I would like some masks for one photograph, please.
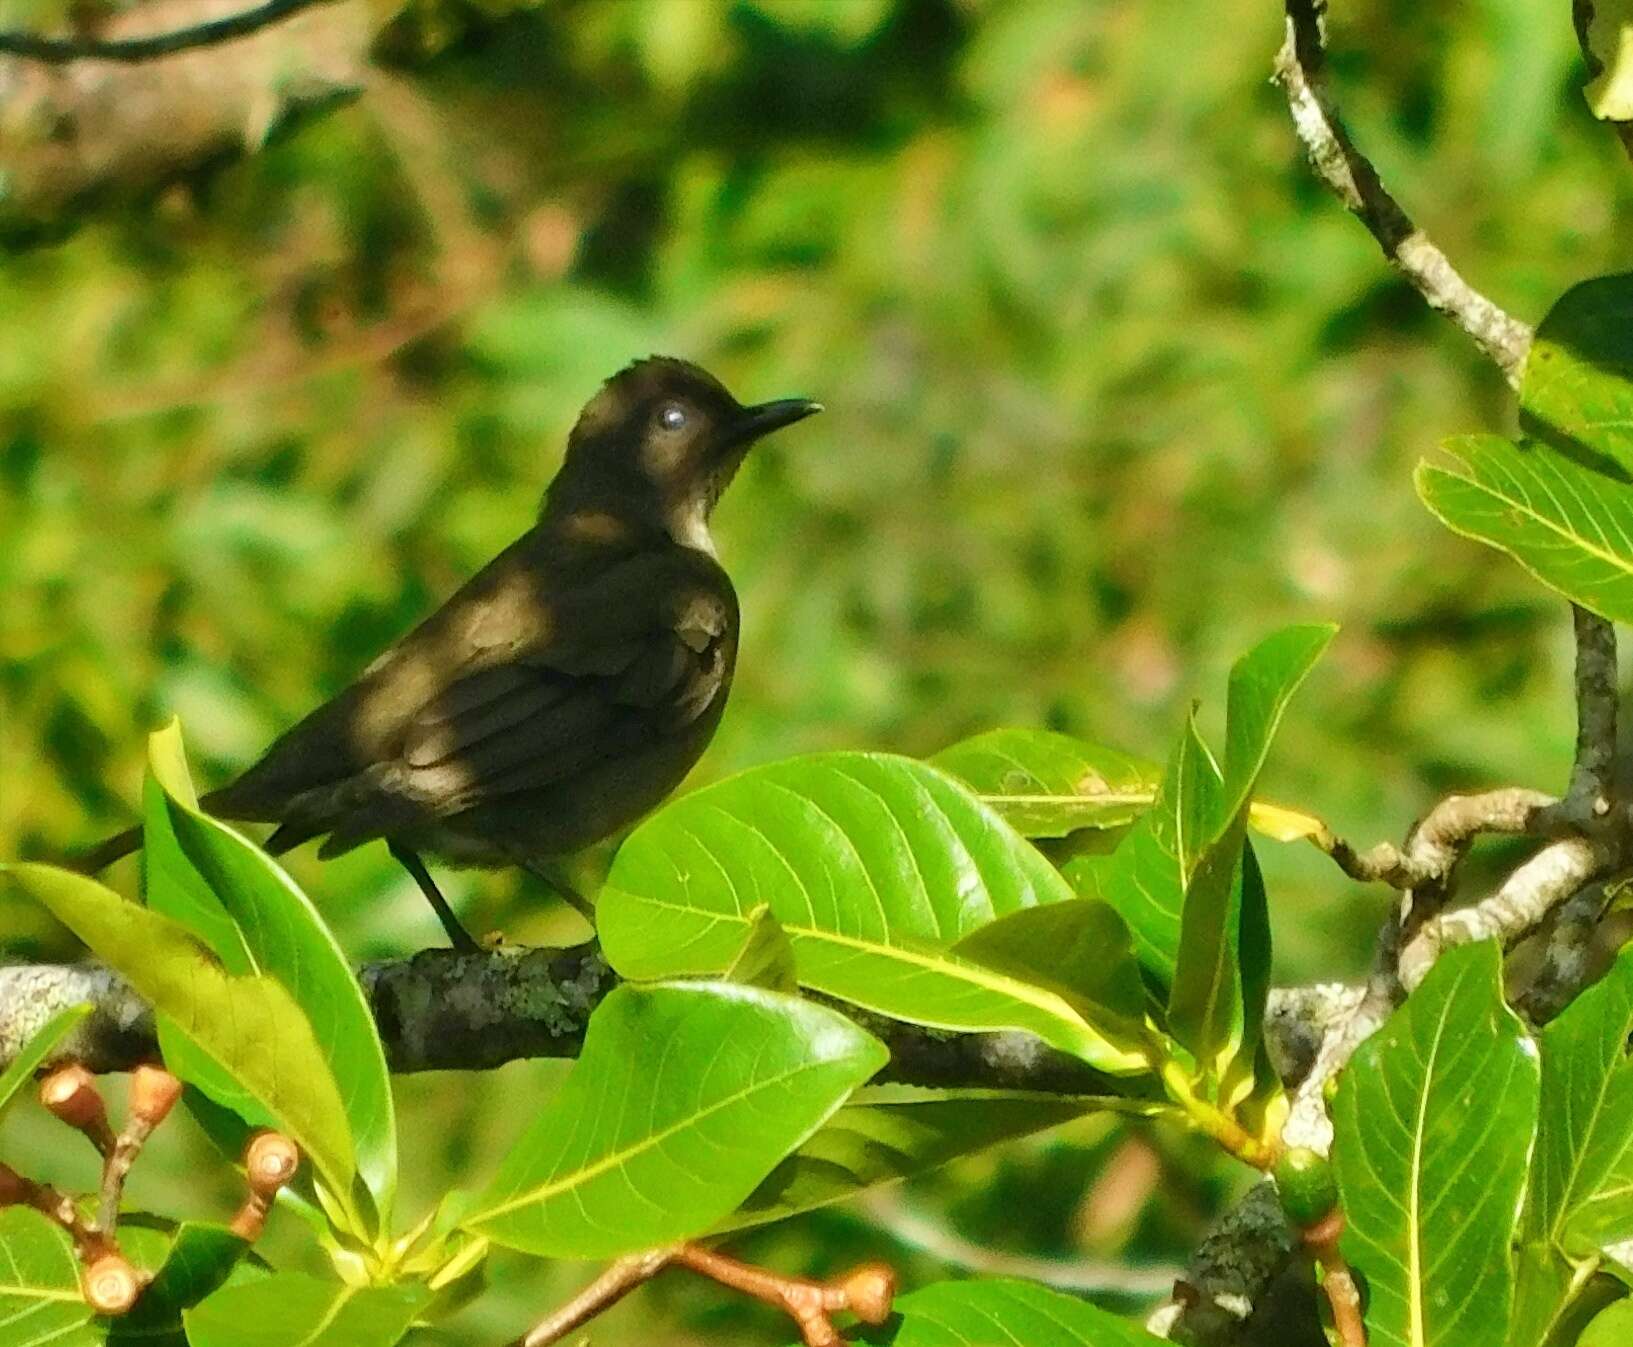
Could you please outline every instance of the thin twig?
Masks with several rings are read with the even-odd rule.
[[[1573,622],[1576,646],[1575,685],[1578,719],[1575,761],[1565,803],[1581,823],[1603,818],[1611,812],[1617,735],[1617,651],[1614,627],[1609,621],[1573,604]]]
[[[185,28],[146,36],[117,39],[86,37],[54,38],[20,32],[0,32],[0,53],[56,64],[86,60],[137,63],[188,50],[230,41],[281,21],[298,12],[331,0],[269,0],[259,7]]]
[[[1298,136],[1318,177],[1367,228],[1390,261],[1434,310],[1450,318],[1497,364],[1511,384],[1517,385],[1533,332],[1467,284],[1440,249],[1415,224],[1383,186],[1373,165],[1357,150],[1343,124],[1325,77],[1325,0],[1286,0],[1287,38],[1275,62],[1274,77],[1284,89]]]
[[[577,1295],[554,1311],[510,1347],[549,1347],[594,1318],[666,1267],[673,1257],[674,1248],[663,1248],[623,1258],[613,1263]]]
[[[1543,948],[1541,960],[1529,982],[1514,999],[1514,1007],[1533,1024],[1545,1024],[1561,1012],[1603,968],[1603,961],[1594,957],[1595,938],[1614,889],[1614,883],[1586,886],[1560,906]]]

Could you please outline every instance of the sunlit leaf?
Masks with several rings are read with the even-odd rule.
[[[93,1314],[81,1295],[79,1265],[67,1233],[40,1213],[25,1207],[0,1208],[0,1330],[7,1347],[93,1347],[105,1337],[93,1321]]]
[[[609,1258],[704,1232],[738,1206],[784,1157],[806,1140],[888,1057],[883,1045],[840,1014],[800,999],[724,982],[616,988],[593,1015],[583,1049],[567,1081],[508,1154],[493,1182],[463,1217],[464,1227],[495,1241],[546,1257]]]
[[[658,811],[624,841],[598,902],[597,921],[608,960],[627,978],[723,972],[742,946],[753,910],[767,904],[792,943],[802,985],[900,1019],[958,1029],[1024,1029],[1104,1070],[1136,1071],[1141,1060],[1110,1045],[1058,996],[961,959],[949,951],[955,941],[1001,914],[1072,897],[1070,888],[1045,859],[953,779],[919,762],[884,755],[838,752],[770,764],[681,797]]]
[[[410,1284],[358,1287],[293,1272],[280,1272],[266,1278],[224,1287],[185,1313],[184,1320],[189,1347],[391,1347],[405,1336],[418,1313],[428,1302],[431,1294],[422,1286]]]
[[[1134,1322],[1073,1297],[1027,1281],[992,1279],[937,1283],[898,1299],[891,1321],[881,1329],[860,1331],[857,1336],[861,1342],[899,1347],[1160,1347],[1161,1341]]]
[[[1134,1052],[1149,1051],[1154,1038],[1145,1018],[1146,997],[1127,925],[1114,907],[1094,899],[1080,898],[1015,911],[969,934],[954,947],[955,953],[976,963],[1056,993],[1108,1041]]]
[[[1521,425],[1528,433],[1557,447],[1603,456],[1612,468],[1633,469],[1633,273],[1595,278],[1573,287],[1555,304],[1539,326],[1525,364],[1520,391]]]
[[[1633,485],[1588,466],[1546,444],[1533,441],[1519,443],[1493,435],[1458,437],[1444,442],[1447,463],[1421,462],[1414,475],[1419,494],[1431,511],[1456,532],[1506,552],[1542,582],[1578,604],[1608,618],[1633,621]]]
[[[1336,629],[1328,624],[1286,627],[1263,640],[1233,665],[1227,696],[1226,754],[1218,801],[1204,823],[1195,862],[1187,878],[1167,1021],[1168,1031],[1204,1064],[1221,1063],[1242,1048],[1250,1059],[1255,1051],[1269,972],[1269,924],[1262,881],[1244,882],[1244,849],[1248,810],[1257,781],[1288,703],[1332,639]]]
[[[1346,1219],[1342,1248],[1371,1288],[1367,1322],[1371,1347],[1499,1347],[1505,1340],[1514,1280],[1512,1243],[1537,1122],[1539,1070],[1535,1046],[1502,1000],[1500,951],[1489,940],[1448,950],[1408,1000],[1357,1052],[1339,1080],[1333,1153]]]
[[[768,905],[762,905],[750,914],[749,929],[742,945],[723,975],[726,980],[791,994],[798,990],[797,968],[792,944]]]
[[[1606,1308],[1596,1316],[1584,1331],[1578,1343],[1578,1347],[1624,1347],[1633,1340],[1633,1300],[1624,1299]]]
[[[1048,730],[998,729],[964,740],[934,755],[929,762],[963,781],[1025,837],[1058,837],[1083,828],[1110,828],[1129,822],[1150,806],[1161,775],[1158,765]]]
[[[36,863],[0,867],[71,928],[100,959],[121,973],[134,988],[222,1069],[243,1085],[292,1138],[342,1200],[349,1193],[356,1166],[342,1099],[307,1019],[284,986],[268,976],[230,976],[197,938],[171,919],[134,904],[84,876]]]
[[[183,924],[212,948],[229,975],[265,974],[285,986],[310,1022],[322,1057],[339,1088],[360,1171],[384,1213],[388,1211],[397,1171],[396,1129],[389,1077],[377,1029],[349,963],[309,899],[278,864],[246,839],[199,809],[185,761],[179,726],[174,722],[150,737],[144,845],[148,905]],[[233,1099],[218,1099],[231,1108]]]
[[[1525,1237],[1546,1244],[1559,1242],[1570,1254],[1592,1254],[1604,1245],[1633,1238],[1633,1063],[1628,1054],[1629,1035],[1633,1033],[1633,950],[1626,950],[1608,973],[1544,1028],[1541,1035],[1543,1093],[1537,1145],[1524,1221]]]

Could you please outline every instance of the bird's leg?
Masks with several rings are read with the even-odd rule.
[[[595,925],[594,904],[573,886],[566,878],[560,867],[541,861],[524,861],[524,867],[550,887],[556,894],[579,912],[591,926]]]
[[[454,949],[462,953],[480,953],[480,947],[461,924],[416,853],[395,843],[388,843],[389,852],[413,877],[443,926]]]

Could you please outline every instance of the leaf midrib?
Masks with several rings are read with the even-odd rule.
[[[818,1061],[807,1061],[793,1068],[744,1087],[644,1138],[636,1144],[609,1153],[591,1165],[580,1167],[567,1176],[549,1181],[468,1218],[464,1223],[474,1228],[519,1208],[541,1202],[597,1178],[718,1112],[760,1092],[776,1087],[805,1073],[835,1065],[838,1059],[831,1058]]]
[[[1633,578],[1633,561],[1597,546],[1582,535],[1556,523],[1527,502],[1517,500],[1486,481],[1431,464],[1429,469],[1481,492],[1521,512],[1527,517],[1594,557]],[[1441,515],[1444,522],[1458,532],[1484,540],[1482,535],[1469,534],[1468,530]],[[1474,469],[1469,460],[1460,458],[1458,462],[1472,473]]]
[[[1027,1004],[1094,1038],[1099,1038],[1091,1026],[1073,1011],[1064,1000],[1046,991],[986,970],[980,965],[943,954],[923,954],[904,946],[870,941],[826,930],[783,922],[783,929],[789,936],[821,941],[916,965]],[[748,925],[748,918],[740,913],[709,912],[699,908],[644,895],[628,894],[636,901],[648,905],[710,919]]]

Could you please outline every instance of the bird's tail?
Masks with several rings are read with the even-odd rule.
[[[140,848],[142,844],[142,830],[139,825],[117,834],[85,852],[68,859],[67,867],[79,873],[93,875]]]

